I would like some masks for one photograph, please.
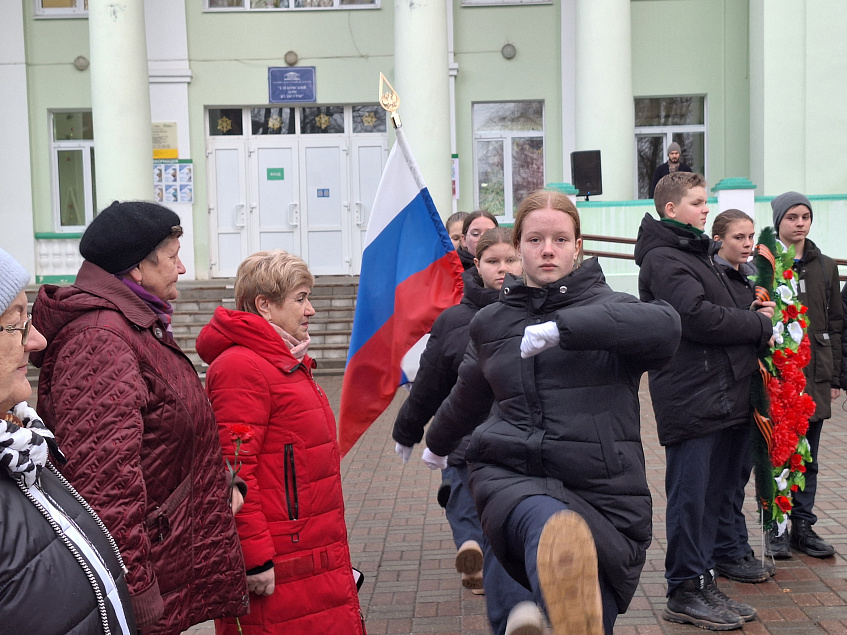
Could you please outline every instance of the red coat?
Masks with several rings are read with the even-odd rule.
[[[364,631],[348,548],[340,473],[340,456],[336,438],[336,423],[326,395],[312,378],[310,357],[298,362],[268,322],[255,314],[218,308],[209,324],[201,332],[197,340],[197,352],[210,366],[205,383],[217,417],[223,453],[231,463],[236,461],[232,427],[247,424],[253,436],[241,444],[238,459],[241,464],[239,474],[248,484],[249,495],[236,521],[248,570],[273,560],[277,586],[271,596],[250,595],[251,613],[240,620],[245,635],[272,634],[301,635],[361,635]],[[225,625],[218,622],[218,633],[236,634],[235,620],[227,620]]]
[[[48,339],[46,350],[30,356],[41,369],[38,407],[45,422],[54,432],[69,460],[61,471],[96,510],[116,540],[129,571],[127,578],[138,625],[147,634],[178,634],[194,624],[222,616],[244,614],[247,598],[244,568],[234,522],[227,500],[227,478],[212,410],[192,364],[164,330],[153,311],[116,277],[85,261],[73,287],[43,286],[33,307],[33,323]]]

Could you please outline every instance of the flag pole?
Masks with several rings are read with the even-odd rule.
[[[400,99],[393,87],[381,71],[380,73],[379,102],[383,109],[390,113],[391,121],[396,133],[396,140],[406,162],[419,189],[425,188],[426,186],[423,176],[410,150],[402,127],[402,123],[398,111],[400,103]]]

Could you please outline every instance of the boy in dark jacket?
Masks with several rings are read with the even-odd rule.
[[[754,311],[739,309],[711,260],[717,246],[703,231],[708,213],[705,179],[700,174],[677,172],[664,177],[657,186],[654,199],[661,222],[646,214],[639,230],[634,256],[640,268],[639,291],[642,301],[665,300],[680,314],[683,335],[676,356],[667,368],[649,372],[649,384],[660,440],[666,451],[667,536],[666,577],[668,584],[668,604],[663,617],[668,621],[691,624],[713,630],[734,630],[756,617],[754,608],[727,598],[715,585],[713,551],[723,494],[732,491],[735,471],[726,463],[743,460],[733,446],[731,428],[750,423],[750,380],[756,369],[756,350],[772,338],[771,318],[775,307],[772,301]],[[760,566],[750,556],[749,544],[738,544],[735,564],[739,566]]]
[[[843,315],[839,294],[838,268],[834,260],[822,254],[815,244],[807,238],[812,222],[812,208],[808,198],[798,192],[787,192],[772,200],[773,220],[779,238],[786,249],[792,245],[796,248],[794,269],[798,276],[800,301],[806,306],[809,323],[808,335],[811,346],[811,361],[804,371],[806,378],[806,392],[812,396],[816,405],[816,412],[809,422],[807,437],[811,450],[812,461],[806,465],[805,489],[794,493],[791,520],[790,547],[814,557],[822,558],[834,555],[834,548],[820,537],[812,528],[817,519],[813,511],[819,467],[818,454],[823,421],[831,417],[831,402],[839,396],[841,360],[841,342]],[[770,533],[766,551],[776,559],[786,559],[791,557],[788,534]]]

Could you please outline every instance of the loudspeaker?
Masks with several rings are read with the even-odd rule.
[[[578,191],[577,196],[583,196],[598,195],[602,194],[602,183],[601,154],[599,150],[591,150],[589,151],[577,151],[571,153],[571,166],[572,184]]]

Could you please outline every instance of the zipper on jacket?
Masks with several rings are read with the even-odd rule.
[[[287,508],[289,520],[297,520],[299,517],[299,501],[296,482],[296,469],[294,459],[294,448],[293,444],[286,444],[284,447],[284,476]]]

